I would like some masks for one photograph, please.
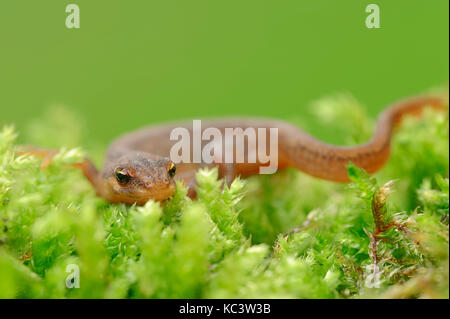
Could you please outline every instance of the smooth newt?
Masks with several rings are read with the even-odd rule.
[[[185,122],[152,126],[141,129],[120,137],[111,143],[107,151],[103,169],[99,172],[88,158],[77,165],[96,190],[97,194],[111,202],[121,202],[142,205],[149,200],[162,201],[170,197],[175,192],[175,180],[183,180],[189,190],[188,195],[195,198],[195,173],[200,167],[219,166],[219,175],[229,183],[237,176],[244,177],[257,174],[261,163],[248,163],[246,155],[244,163],[223,164],[219,163],[206,164],[180,163],[175,165],[169,158],[170,150],[176,141],[170,140],[170,133],[174,128],[183,127],[192,132],[191,123]],[[240,118],[203,121],[203,128],[214,127],[223,132],[225,128],[278,128],[278,169],[294,167],[308,174],[322,179],[339,182],[349,182],[346,167],[349,161],[373,174],[382,167],[389,158],[391,137],[394,129],[404,115],[410,114],[419,115],[426,106],[436,109],[444,109],[448,102],[443,98],[424,96],[402,100],[385,109],[379,116],[373,137],[366,144],[353,146],[338,146],[327,144],[309,135],[294,125],[276,119],[254,118],[244,119]],[[37,149],[28,153],[44,157],[56,153]]]

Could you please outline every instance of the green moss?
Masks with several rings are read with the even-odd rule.
[[[422,119],[407,119],[393,140],[391,160],[382,171],[371,177],[355,166],[349,165],[350,186],[315,179],[294,170],[286,170],[271,176],[257,176],[244,181],[239,179],[224,189],[215,169],[198,171],[198,197],[195,201],[186,197],[186,188],[179,183],[174,197],[164,206],[151,201],[142,207],[110,204],[97,197],[89,184],[78,171],[64,164],[77,162],[82,155],[81,149],[63,149],[45,171],[40,168],[41,160],[33,157],[15,155],[15,130],[6,126],[0,133],[0,297],[53,298],[339,298],[414,297],[448,298],[448,216],[449,212],[448,149],[448,115],[429,111]],[[346,119],[347,135],[353,142],[369,135],[367,129],[371,122],[357,102],[341,97],[322,101],[317,115],[326,119],[328,113],[338,121],[351,109],[354,116]],[[39,132],[38,140],[48,140],[48,145],[61,142],[54,139],[55,131],[65,130],[54,117],[51,125],[42,120],[34,121],[29,132]],[[80,271],[80,288],[66,288],[69,265],[77,265]],[[76,117],[66,111],[59,111],[64,122]],[[72,121],[66,129],[74,130]],[[72,146],[82,142],[70,140]]]

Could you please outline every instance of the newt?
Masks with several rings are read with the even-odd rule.
[[[171,130],[178,127],[183,127],[192,132],[192,122],[180,122],[149,126],[119,137],[111,143],[107,150],[102,170],[98,171],[92,162],[86,157],[83,162],[76,164],[95,189],[98,195],[113,203],[122,202],[130,204],[144,205],[148,200],[163,201],[174,195],[176,180],[182,180],[188,188],[188,196],[195,197],[195,174],[199,168],[218,166],[219,176],[229,183],[238,176],[245,177],[258,174],[261,162],[249,163],[247,154],[243,163],[174,163],[169,156],[172,147],[176,141],[170,139]],[[227,128],[278,128],[278,170],[293,167],[312,176],[326,180],[338,182],[349,182],[346,166],[350,162],[372,174],[382,168],[389,158],[391,139],[394,129],[405,115],[420,115],[424,108],[445,109],[448,103],[444,98],[429,96],[419,96],[401,100],[386,108],[378,117],[373,137],[366,144],[351,146],[338,146],[325,143],[313,137],[294,125],[277,119],[259,118],[227,118],[203,121],[203,127],[215,127],[222,132]],[[25,153],[44,157],[48,160],[58,152],[36,148]]]

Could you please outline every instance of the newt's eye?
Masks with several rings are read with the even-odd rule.
[[[173,163],[171,163],[169,167],[168,172],[169,176],[173,178],[175,176],[176,170],[176,165]]]
[[[122,185],[126,184],[130,181],[131,177],[127,171],[127,170],[122,168],[118,168],[115,172],[115,176],[118,183]]]

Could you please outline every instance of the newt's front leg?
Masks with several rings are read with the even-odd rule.
[[[35,147],[30,145],[25,145],[16,152],[20,155],[26,155],[39,157],[44,159],[41,164],[41,169],[45,170],[51,163],[53,159],[59,152],[59,150],[55,150]],[[96,190],[97,194],[101,194],[99,179],[99,173],[92,161],[85,157],[81,162],[66,164],[67,166],[74,167],[80,169]]]
[[[26,155],[39,157],[43,159],[42,163],[41,164],[41,169],[45,170],[50,164],[55,155],[60,151],[56,150],[52,150],[43,148],[39,148],[31,145],[25,145],[20,148],[17,152],[19,155]]]

